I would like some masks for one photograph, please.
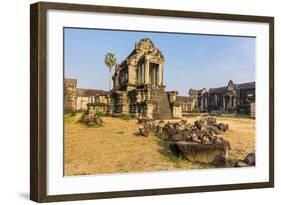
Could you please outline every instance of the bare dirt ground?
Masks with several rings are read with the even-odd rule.
[[[82,113],[77,113],[74,117],[70,114],[65,114],[64,158],[64,172],[65,176],[115,173],[138,172],[157,171],[184,169],[190,169],[211,168],[214,166],[189,162],[186,159],[174,157],[169,148],[163,139],[154,136],[148,137],[142,137],[137,135],[139,125],[135,119],[127,120],[109,117],[103,117],[104,125],[100,127],[89,127],[77,122]],[[229,124],[230,129],[223,135],[225,139],[229,141],[231,145],[231,149],[229,155],[230,165],[239,159],[243,159],[249,152],[255,151],[255,119],[232,117],[217,117],[217,121]],[[185,119],[189,122],[193,122],[200,117],[190,117]]]

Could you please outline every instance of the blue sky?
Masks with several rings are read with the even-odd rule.
[[[143,38],[150,38],[154,43],[155,47],[161,50],[165,58],[164,69],[164,83],[166,86],[166,90],[178,90],[181,95],[187,95],[189,88],[198,89],[225,86],[231,78],[235,83],[241,83],[255,81],[255,38],[251,37],[240,37],[224,36],[204,35],[184,34],[118,31],[87,29],[65,28],[64,33],[64,43],[65,77],[74,78],[78,79],[78,87],[108,90],[108,70],[104,63],[104,57],[107,52],[111,52],[115,53],[118,63],[125,59],[133,49],[136,42]]]

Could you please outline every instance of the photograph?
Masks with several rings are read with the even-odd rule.
[[[64,176],[137,173],[208,169],[242,169],[255,166],[256,136],[255,104],[256,98],[256,36],[217,35],[211,34],[166,32],[68,27],[63,27],[63,67],[64,71],[63,90],[63,156]]]
[[[266,188],[274,188],[274,17],[248,14],[177,10],[120,6],[43,2],[30,5],[30,195],[30,199],[37,202],[50,202],[176,194]]]

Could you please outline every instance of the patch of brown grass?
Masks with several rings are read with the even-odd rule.
[[[66,176],[75,175],[81,175],[113,173],[140,172],[186,169],[210,168],[213,166],[189,162],[182,158],[177,158],[173,156],[167,144],[163,139],[154,136],[148,137],[143,137],[136,135],[139,126],[136,120],[123,120],[119,118],[103,117],[104,123],[103,127],[98,127],[90,128],[77,122],[82,113],[73,116],[65,115],[64,158],[64,172]],[[230,124],[230,130],[225,134],[224,138],[231,143],[230,158],[233,162],[238,159],[243,158],[249,152],[254,151],[255,147],[255,120],[249,119],[229,118],[217,117],[218,121]],[[191,117],[186,120],[192,123],[198,117]]]

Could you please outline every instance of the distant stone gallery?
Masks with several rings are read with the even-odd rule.
[[[77,79],[64,79],[64,111],[88,110],[90,112],[104,112],[113,115],[129,114],[139,118],[160,119],[180,118],[184,115],[193,112],[226,113],[240,113],[254,116],[255,110],[255,82],[236,84],[230,80],[227,86],[216,88],[202,89],[198,90],[190,89],[187,96],[179,96],[177,91],[166,91],[166,87],[163,82],[163,71],[164,57],[160,50],[156,48],[150,39],[146,38],[140,40],[130,54],[121,63],[116,65],[113,77],[113,89],[109,91],[90,89],[77,88]]]

